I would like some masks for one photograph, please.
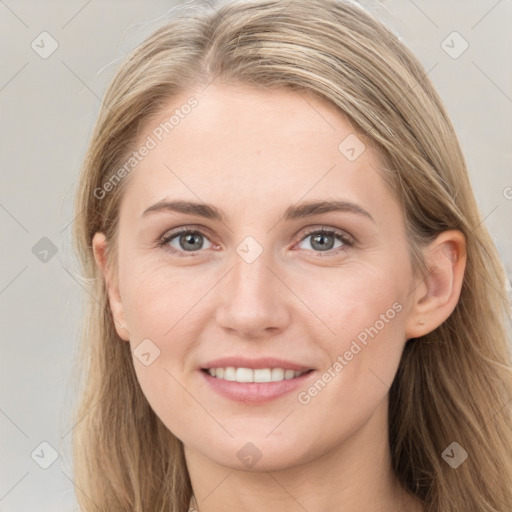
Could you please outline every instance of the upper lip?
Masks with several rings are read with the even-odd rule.
[[[266,357],[255,359],[250,359],[234,356],[236,357],[226,357],[206,362],[201,367],[202,369],[221,368],[231,367],[240,368],[260,369],[269,368],[281,368],[285,370],[304,371],[312,369],[310,367],[273,357]]]

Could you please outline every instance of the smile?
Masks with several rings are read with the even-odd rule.
[[[312,369],[303,371],[279,368],[266,368],[252,369],[244,367],[218,367],[207,369],[203,368],[199,373],[213,392],[230,400],[247,404],[264,404],[284,396],[301,387],[306,386],[311,379],[315,378],[316,372]]]
[[[226,367],[224,368],[211,368],[205,370],[213,377],[220,379],[242,383],[266,383],[283,381],[299,377],[312,370],[300,371],[295,371],[290,369],[276,368],[269,368],[253,369],[241,367]]]

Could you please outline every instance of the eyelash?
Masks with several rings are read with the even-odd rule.
[[[320,257],[334,256],[346,251],[355,245],[355,241],[353,239],[342,232],[334,229],[326,228],[316,228],[309,231],[302,236],[297,243],[301,242],[311,235],[320,234],[333,236],[344,244],[336,249],[331,249],[327,251],[309,251],[313,252]],[[184,227],[169,233],[167,233],[160,238],[157,244],[159,248],[162,248],[168,252],[179,257],[196,257],[201,255],[201,250],[197,251],[190,251],[187,255],[183,254],[187,251],[178,251],[169,247],[163,247],[178,236],[185,234],[198,234],[208,239],[208,235],[199,229],[193,229],[189,227]]]

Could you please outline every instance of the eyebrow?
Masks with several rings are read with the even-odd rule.
[[[322,201],[306,202],[290,206],[285,211],[283,215],[283,220],[290,220],[308,217],[321,214],[333,212],[341,212],[357,214],[368,218],[374,223],[376,223],[370,213],[357,204],[351,202],[339,200],[332,201]],[[168,211],[200,216],[205,218],[225,222],[226,216],[222,210],[211,204],[185,201],[169,201],[164,199],[149,207],[143,212],[142,217],[154,212]]]

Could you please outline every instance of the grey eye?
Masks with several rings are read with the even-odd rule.
[[[180,250],[184,251],[191,252],[207,248],[209,247],[203,247],[205,241],[211,244],[205,236],[198,232],[192,231],[185,231],[187,232],[180,233],[169,238],[168,244],[174,249],[179,251]]]
[[[331,250],[339,247],[344,245],[340,239],[340,235],[338,235],[334,232],[320,231],[307,234],[300,243],[302,243],[307,240],[311,238],[310,247],[301,247],[309,250],[310,248],[314,250],[322,252]],[[336,240],[340,241],[339,242],[339,246],[334,247]]]

